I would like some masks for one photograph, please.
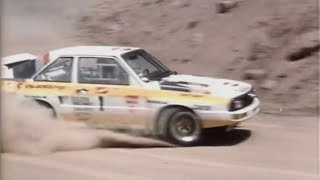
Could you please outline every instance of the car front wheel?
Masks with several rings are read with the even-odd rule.
[[[186,110],[184,110],[177,108],[173,109],[169,109],[164,112],[160,117],[159,122],[159,130],[160,136],[162,139],[181,146],[190,146],[198,144],[201,138],[202,130],[202,128],[200,120],[193,112]]]

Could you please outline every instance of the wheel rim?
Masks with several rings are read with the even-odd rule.
[[[176,127],[176,131],[179,135],[183,136],[192,135],[192,131],[193,132],[195,128],[195,123],[194,125],[193,119],[192,119],[189,117],[181,117],[181,118],[177,120],[175,125]]]
[[[171,122],[170,130],[173,137],[178,140],[186,142],[195,141],[193,140],[197,139],[200,131],[200,126],[196,123],[196,119],[194,117],[187,115],[177,115],[175,119]]]

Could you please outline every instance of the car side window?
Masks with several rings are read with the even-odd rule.
[[[104,84],[123,85],[129,85],[129,82],[128,75],[122,67],[117,63],[115,59],[111,58],[89,57],[80,57],[79,60],[78,83],[100,84]]]
[[[71,57],[61,57],[55,61],[47,67],[34,78],[35,81],[41,81],[60,82],[71,82],[72,72],[73,58]]]

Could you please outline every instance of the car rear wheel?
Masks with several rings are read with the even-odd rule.
[[[201,123],[199,119],[193,112],[186,110],[178,108],[172,108],[174,109],[169,109],[164,112],[160,116],[158,124],[158,129],[160,136],[160,138],[166,141],[182,146],[190,146],[198,144],[201,138],[202,130],[202,128]]]

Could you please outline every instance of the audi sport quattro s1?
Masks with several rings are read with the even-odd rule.
[[[75,46],[51,51],[45,56],[47,64],[30,79],[24,81],[2,80],[2,90],[30,98],[46,108],[50,109],[54,117],[59,120],[83,122],[91,126],[98,128],[123,129],[128,128],[143,129],[165,140],[175,144],[184,146],[193,145],[199,142],[203,130],[207,128],[226,127],[233,127],[254,116],[259,110],[260,101],[255,95],[252,85],[242,82],[232,80],[181,74],[171,70],[146,51],[140,48],[126,47],[96,46]]]

